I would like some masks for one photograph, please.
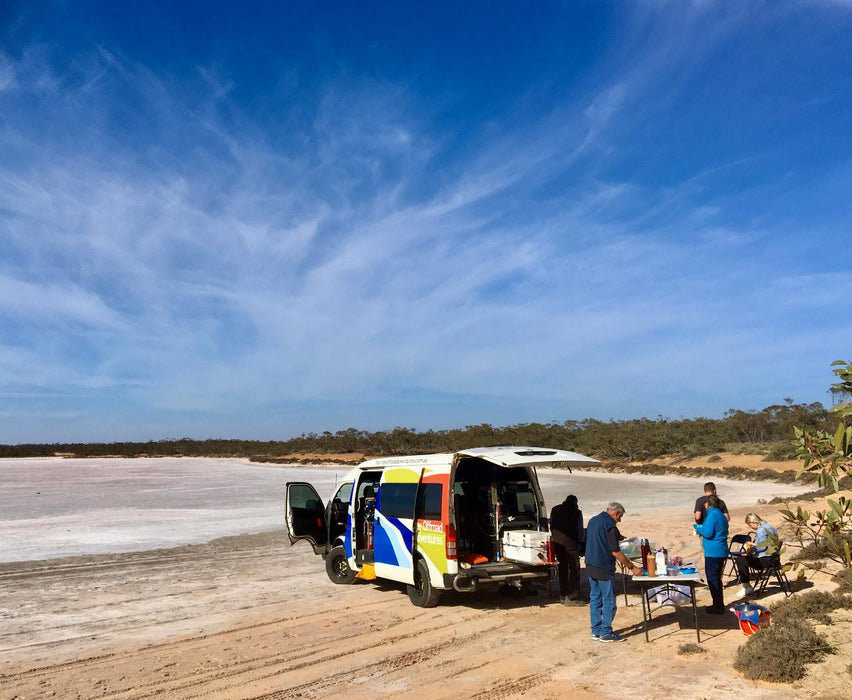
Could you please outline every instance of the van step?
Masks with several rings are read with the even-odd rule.
[[[365,564],[374,564],[374,549],[357,549],[356,552],[356,563],[358,566],[362,566]]]

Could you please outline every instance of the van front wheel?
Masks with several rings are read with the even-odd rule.
[[[440,591],[434,589],[431,583],[427,563],[423,560],[419,558],[414,570],[414,585],[408,585],[406,590],[411,601],[415,606],[427,608],[432,607],[438,604],[440,596]]]
[[[336,546],[328,554],[326,558],[326,568],[327,574],[331,581],[337,584],[350,584],[355,581],[356,575],[349,566],[348,560],[343,546]]]

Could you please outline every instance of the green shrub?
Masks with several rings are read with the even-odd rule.
[[[846,568],[837,573],[836,579],[840,582],[836,591],[839,594],[847,594],[852,593],[852,568]]]
[[[796,454],[791,442],[780,442],[782,443],[777,443],[772,446],[762,461],[773,462],[786,461],[796,459]]]
[[[708,463],[711,462],[717,462],[722,460],[721,456],[717,455],[712,455],[707,459]]]
[[[800,618],[789,617],[781,624],[773,622],[771,626],[760,630],[738,649],[734,662],[734,668],[743,674],[747,679],[781,683],[788,683],[802,678],[805,673],[805,665],[821,660],[825,654],[835,652],[823,636],[818,633],[808,621]]]
[[[701,654],[706,653],[704,648],[696,643],[683,643],[678,648],[678,654],[683,655],[688,655]]]
[[[827,625],[831,624],[829,613],[838,609],[852,609],[852,598],[841,594],[816,591],[811,591],[791,597],[780,603],[772,609],[772,620],[774,624],[785,625],[790,619],[809,619]]]
[[[790,558],[795,561],[815,561],[829,558],[832,552],[832,548],[825,538],[817,541],[809,543]],[[852,532],[841,539],[840,545],[844,539],[851,549],[852,547]]]

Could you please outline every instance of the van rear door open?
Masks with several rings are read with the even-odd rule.
[[[542,448],[516,447],[495,447],[493,448],[476,448],[459,451],[456,455],[478,457],[502,467],[521,466],[560,466],[564,467],[577,466],[594,466],[600,464],[597,460],[578,453],[562,450]]]

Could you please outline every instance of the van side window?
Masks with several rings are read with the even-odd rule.
[[[343,483],[339,488],[337,492],[332,499],[333,501],[338,500],[344,504],[348,504],[350,500],[353,485],[350,481],[349,483]]]
[[[416,514],[417,518],[429,520],[441,520],[442,514],[443,490],[443,485],[439,483],[423,483],[419,492]]]
[[[387,482],[380,484],[378,504],[379,510],[385,517],[402,518],[413,518],[418,484],[414,483],[391,483]]]

